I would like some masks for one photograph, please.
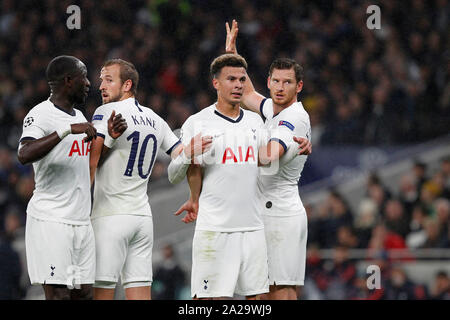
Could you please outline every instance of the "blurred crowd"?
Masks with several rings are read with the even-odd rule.
[[[412,251],[416,249],[450,249],[450,156],[441,160],[437,170],[432,170],[423,163],[416,161],[411,170],[403,174],[394,188],[388,189],[375,173],[369,176],[364,197],[358,200],[357,210],[352,210],[344,197],[334,190],[330,190],[327,200],[319,205],[307,208],[308,218],[308,257],[306,274],[310,281],[305,288],[305,292],[315,292],[318,297],[330,299],[358,299],[362,298],[381,299],[450,299],[450,287],[447,272],[441,271],[436,274],[436,286],[446,283],[445,290],[430,288],[423,283],[418,283],[408,278],[404,267],[398,266],[418,261]],[[383,281],[381,285],[383,289],[371,292],[367,288],[366,281],[368,276],[365,271],[361,273],[357,269],[357,260],[349,256],[349,249],[366,249],[363,259],[369,263],[380,267]],[[327,260],[320,256],[318,249],[334,249],[334,258]]]
[[[134,63],[140,75],[137,99],[140,103],[151,107],[168,122],[172,129],[179,128],[189,116],[214,102],[215,92],[210,84],[209,65],[214,57],[224,52],[225,22],[235,18],[239,23],[238,50],[249,62],[249,73],[257,90],[267,96],[266,80],[269,65],[274,58],[285,56],[294,58],[305,67],[304,89],[299,96],[311,117],[313,147],[338,144],[389,145],[418,143],[448,133],[450,125],[450,70],[449,31],[450,3],[446,0],[396,2],[387,0],[377,2],[381,9],[381,30],[368,30],[366,9],[371,3],[364,1],[233,0],[224,2],[201,0],[60,1],[2,0],[0,6],[0,216],[1,250],[8,250],[9,239],[24,229],[26,207],[34,188],[32,166],[22,166],[17,162],[16,153],[24,116],[36,104],[48,98],[49,89],[45,79],[45,68],[52,58],[61,54],[75,55],[86,64],[92,87],[86,106],[80,106],[89,120],[101,100],[98,90],[100,67],[105,60],[119,57]],[[319,223],[311,222],[311,239],[319,248],[330,248],[337,244],[360,248],[390,246],[430,247],[441,246],[448,247],[448,232],[443,229],[448,223],[448,186],[440,189],[442,176],[436,175],[421,182],[412,177],[402,178],[400,195],[392,196],[374,176],[368,185],[367,198],[362,201],[359,212],[351,213],[341,196],[333,191],[323,207],[318,208]],[[65,24],[69,16],[65,9],[72,4],[78,4],[81,10],[81,29],[69,30]],[[157,160],[152,173],[152,180],[166,177],[166,168],[163,162]]]

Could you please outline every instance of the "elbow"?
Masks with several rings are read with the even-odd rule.
[[[175,176],[172,171],[169,165],[168,172],[168,179],[171,184],[176,184],[177,182],[175,178]]]
[[[168,179],[171,184],[176,184],[180,183],[182,179],[177,178],[175,175],[168,174]]]
[[[26,165],[30,163],[31,162],[29,158],[27,157],[26,156],[23,152],[19,151],[17,156],[18,160],[22,165]]]
[[[176,168],[174,168],[173,160],[172,160],[168,167],[167,171],[168,175],[168,179],[171,184],[177,184],[182,180],[180,179],[179,178],[179,174],[178,176]]]

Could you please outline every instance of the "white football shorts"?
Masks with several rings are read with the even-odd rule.
[[[106,282],[117,283],[120,277],[123,285],[130,285],[134,282],[139,282],[144,284],[150,286],[152,281],[152,259],[153,237],[153,222],[151,216],[129,215],[112,215],[97,218],[92,220],[92,225],[94,230],[96,245],[96,271],[95,280],[102,283]],[[96,283],[93,287],[103,287]]]
[[[191,293],[192,297],[202,298],[221,297],[233,297],[234,293],[244,296],[248,296],[265,293],[269,291],[267,256],[266,242],[263,229],[259,230],[242,232],[223,232],[196,230],[193,239],[193,259],[191,283]]]
[[[290,216],[263,216],[264,227],[267,244],[269,267],[269,277],[270,285],[304,285],[306,257],[307,235],[307,217],[304,210],[300,215]]]
[[[95,240],[92,225],[73,225],[57,222],[40,220],[28,215],[26,222],[26,231],[25,235],[27,264],[30,280],[32,285],[43,284],[48,284],[67,285],[69,289],[77,288],[82,284],[93,284],[95,279]]]

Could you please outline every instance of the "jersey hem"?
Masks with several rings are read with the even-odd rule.
[[[228,297],[232,298],[234,295],[234,293],[230,294],[231,293],[199,293],[191,292],[191,297],[204,298],[213,298]]]
[[[270,292],[269,291],[269,287],[258,290],[254,290],[245,292],[241,291],[235,291],[236,295],[247,296],[262,294]]]
[[[206,231],[221,232],[226,233],[241,232],[256,231],[264,229],[264,225],[262,225],[257,227],[239,228],[217,228],[204,226],[196,226],[195,231]]]
[[[268,214],[263,212],[262,214],[263,216],[280,217],[288,217],[297,216],[302,214],[301,212],[297,213],[287,214],[283,213],[285,214]]]
[[[95,220],[99,218],[111,216],[122,215],[140,216],[145,216],[152,217],[152,214],[147,214],[129,213],[109,213],[111,214],[94,215],[91,216],[90,221]]]
[[[269,285],[285,285],[292,286],[296,285],[299,286],[303,286],[304,284],[304,280],[294,281],[285,281],[269,280]]]
[[[77,221],[66,219],[62,219],[45,217],[31,213],[27,212],[27,216],[29,216],[35,219],[43,221],[46,221],[59,223],[71,225],[76,225],[83,226],[90,225],[90,219],[81,221]]]

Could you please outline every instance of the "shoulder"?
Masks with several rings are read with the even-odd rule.
[[[86,119],[83,113],[78,109],[74,108],[75,113],[76,117],[81,118],[85,121],[86,121]]]
[[[112,102],[101,105],[95,110],[98,111],[96,110],[102,111],[109,111],[122,106],[123,104],[124,106],[123,101],[119,101],[115,102]]]
[[[46,100],[36,105],[30,109],[24,118],[24,123],[30,124],[34,122],[35,123],[40,123],[40,125],[44,125],[47,121],[53,118],[53,112],[52,108],[54,108],[52,103],[48,100]]]
[[[244,113],[244,118],[248,120],[249,121],[258,123],[263,124],[263,122],[260,115],[254,112],[247,110],[242,109]]]
[[[308,124],[309,126],[310,122],[310,118],[309,115],[305,109],[302,103],[301,102],[297,102],[298,107],[297,110],[299,110],[299,114],[300,120]]]
[[[194,121],[202,120],[206,120],[212,118],[214,113],[214,105],[211,105],[194,114],[188,117],[189,118],[185,121],[185,125],[187,123],[191,123]]]
[[[113,102],[101,105],[96,108],[93,115],[92,121],[97,120],[102,121],[100,120],[105,120],[105,117],[109,117],[112,111],[113,110],[118,111],[121,105],[122,105],[120,100],[119,102]]]
[[[154,120],[158,123],[165,124],[167,124],[167,122],[152,109],[150,107],[139,105],[139,107],[143,112],[145,116],[150,118]]]
[[[53,107],[52,101],[46,100],[44,101],[43,101],[31,108],[28,113],[31,114],[49,114],[51,109],[49,108]]]
[[[273,102],[271,98],[265,98],[261,101],[260,106],[260,107],[262,106],[266,107],[273,106]]]
[[[296,102],[296,103],[287,108],[280,112],[280,120],[286,120],[291,122],[298,123],[302,122],[308,124],[308,126],[310,122],[308,113],[306,111],[303,106],[301,102]]]

